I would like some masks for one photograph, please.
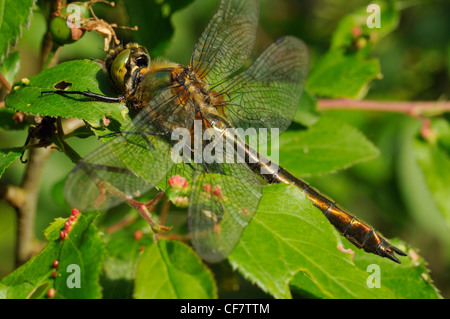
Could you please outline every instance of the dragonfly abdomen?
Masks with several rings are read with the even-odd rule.
[[[400,264],[400,261],[394,256],[394,252],[405,257],[406,254],[392,245],[372,227],[362,222],[341,208],[325,196],[320,193],[304,181],[295,177],[283,168],[262,156],[247,145],[245,145],[246,160],[250,169],[259,175],[270,184],[284,183],[289,184],[293,184],[298,187],[317,208],[319,208],[332,225],[338,230],[341,235],[345,237],[358,248],[362,248],[367,252],[376,254],[383,257],[386,257]]]

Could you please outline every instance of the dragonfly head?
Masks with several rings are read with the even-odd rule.
[[[113,82],[116,88],[122,92],[132,91],[138,82],[143,70],[148,68],[150,64],[150,57],[147,51],[144,47],[134,43],[130,43],[125,46],[120,46],[118,47],[108,55],[105,61],[105,65],[109,75]]]

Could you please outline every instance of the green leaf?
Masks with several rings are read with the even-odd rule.
[[[384,258],[381,259],[374,255],[365,253],[364,251],[356,249],[355,254],[354,261],[357,267],[369,274],[374,274],[373,266],[379,267],[380,272],[380,276],[379,280],[382,285],[390,289],[394,293],[395,298],[410,299],[433,299],[442,298],[437,289],[433,284],[430,275],[430,271],[427,269],[425,260],[413,248],[407,247],[398,240],[394,239],[389,241],[395,246],[400,248],[408,254],[408,258],[401,258],[402,264],[399,266]],[[370,282],[375,283],[372,279],[369,279]]]
[[[337,28],[333,35],[330,50],[334,51],[343,49],[346,50],[359,49],[364,57],[370,53],[373,44],[397,28],[400,19],[398,6],[398,2],[392,1],[378,1],[372,3],[379,5],[381,14],[379,15],[380,21],[380,28],[369,28],[367,24],[367,20],[371,12],[367,12],[367,5],[341,19]],[[362,42],[357,43],[358,40]]]
[[[0,177],[2,176],[4,172],[14,160],[21,156],[21,148],[13,148],[11,149],[0,149]]]
[[[68,219],[59,218],[46,229],[45,234],[50,243],[37,255],[0,281],[0,298],[17,298],[44,297],[43,292],[51,288],[56,290],[55,298],[101,298],[100,286],[98,282],[104,253],[104,244],[93,222],[98,214],[90,213],[82,213],[77,219],[64,242],[59,237],[60,231],[64,229],[64,224]],[[81,288],[69,288],[67,284],[72,274],[68,265],[79,265],[81,284]],[[51,274],[56,270],[52,267],[54,259],[59,261],[56,279]]]
[[[2,35],[0,39],[0,65],[8,53],[10,45],[14,45],[21,34],[23,26],[29,23],[32,13],[32,7],[34,6],[35,0],[0,0],[0,34]]]
[[[416,139],[414,142],[414,149],[417,161],[422,171],[429,189],[438,209],[447,222],[447,226],[450,228],[450,159],[447,153],[436,145],[431,145],[421,140]]]
[[[60,238],[60,231],[64,228],[64,224],[67,220],[67,218],[58,217],[60,218],[55,218],[55,219],[44,231],[44,235],[45,237],[49,242],[56,241]]]
[[[171,18],[174,13],[190,4],[194,0],[175,0],[157,1],[136,0],[132,1],[127,1],[124,3],[127,9],[131,26],[137,25],[139,29],[133,33],[134,40],[147,48],[152,56],[161,56],[166,49],[174,32],[174,29],[171,22]]]
[[[325,296],[329,298],[390,298],[394,297],[391,291],[383,286],[376,290],[367,288],[366,283],[368,274],[355,266],[351,261],[350,256],[337,249],[339,239],[335,232],[333,227],[322,214],[305,196],[298,188],[290,185],[272,185],[264,188],[262,200],[254,217],[245,230],[241,240],[229,258],[231,264],[239,270],[243,275],[276,298],[291,298],[289,283],[300,270],[313,282],[301,288],[309,290],[311,295]]]
[[[41,96],[41,91],[52,91],[57,90],[55,86],[63,81],[70,85],[68,91],[90,91],[108,96],[117,96],[108,78],[101,65],[93,61],[78,60],[63,63],[44,71],[33,77],[18,84],[14,87],[14,91],[9,94],[6,100],[6,106],[23,112],[45,116],[58,117],[69,117],[82,119],[88,121],[92,126],[100,128],[104,126],[103,120],[106,116],[111,122],[107,128],[113,131],[116,130],[130,121],[128,116],[124,117],[127,111],[126,106],[122,103],[109,103],[94,101],[82,96],[71,95],[63,96],[56,94],[49,93]]]
[[[423,283],[424,272],[429,277],[428,271],[424,267],[424,262],[416,253],[406,249],[402,243],[397,242],[393,243],[408,252],[411,256],[401,258],[402,264],[397,264],[387,259],[361,251],[344,239],[344,246],[354,251],[354,263],[351,254],[337,248],[342,237],[337,235],[333,227],[322,214],[305,196],[299,189],[291,185],[271,185],[264,188],[262,200],[254,217],[245,230],[240,242],[228,259],[245,277],[276,298],[291,298],[291,290],[304,297],[327,298],[396,298],[437,297],[436,291],[430,281]],[[366,269],[371,264],[379,265],[381,272],[380,288],[370,288],[369,283],[371,272]],[[426,292],[416,291],[425,288]]]
[[[306,176],[329,173],[337,170],[346,168],[356,163],[372,159],[378,155],[378,150],[364,135],[355,128],[341,121],[327,117],[322,117],[317,123],[309,128],[305,131],[287,131],[280,136],[278,148],[271,144],[271,152],[278,152],[279,164],[297,176]],[[270,158],[275,159],[273,155]]]
[[[97,229],[92,223],[97,214],[81,214],[78,219],[73,229],[64,241],[60,250],[59,261],[59,271],[54,283],[57,298],[68,298],[72,299],[83,298],[101,298],[102,293],[99,280],[103,262],[105,249],[103,241]],[[68,270],[71,265],[75,265],[79,267],[80,281],[80,288],[69,287],[67,282],[72,282],[70,276],[76,272]]]
[[[101,278],[101,282],[104,293],[104,298],[111,298],[115,299],[132,298],[134,287],[134,279],[136,275],[137,264],[141,255],[142,248],[151,245],[153,241],[151,234],[146,234],[143,229],[148,229],[148,224],[141,217],[137,222],[133,223],[129,226],[105,236],[105,240],[107,252],[103,273]],[[135,232],[141,232],[142,238],[135,238]]]
[[[161,240],[157,243],[146,248],[139,262],[136,276],[134,298],[164,298],[171,299],[175,298],[186,299],[213,298],[217,298],[217,293],[213,277],[210,271],[205,266],[191,248],[180,242],[174,241]]]
[[[306,126],[310,126],[316,123],[319,119],[319,114],[316,109],[317,105],[317,100],[312,94],[307,91],[304,91],[301,97],[299,106],[295,115],[293,121]]]
[[[12,84],[19,70],[20,66],[20,59],[19,54],[18,52],[14,52],[7,57],[0,66],[0,72],[10,84]]]
[[[450,152],[450,122],[445,119],[446,118],[437,117],[439,118],[433,118],[432,120],[432,124],[431,129],[435,134],[437,142],[438,147],[449,154]]]
[[[58,181],[52,186],[51,190],[51,194],[52,198],[58,205],[67,209],[69,208],[68,204],[65,202],[64,195],[64,189],[65,181],[67,177],[64,177],[64,178]]]
[[[319,60],[313,69],[307,83],[307,89],[312,93],[317,96],[333,98],[362,98],[365,94],[367,90],[367,84],[372,80],[380,77],[380,67],[378,59],[365,60],[355,55],[345,55],[340,51],[329,51],[326,55]]]
[[[397,178],[404,202],[412,218],[422,230],[426,231],[428,234],[440,239],[442,243],[450,243],[450,234],[448,224],[448,220],[445,219],[443,214],[438,207],[424,173],[426,173],[419,164],[417,150],[416,152],[415,140],[421,129],[420,123],[413,119],[406,119],[399,125],[401,135],[399,136],[398,153],[396,168]],[[426,150],[422,156],[434,153]],[[434,168],[435,172],[431,176],[435,176],[436,172],[440,172],[438,168]],[[443,176],[447,176],[445,172]]]
[[[324,299],[328,296],[324,294],[316,284],[308,275],[308,274],[301,271],[294,275],[293,279],[290,283],[290,287],[295,299],[295,295],[299,295],[303,298],[318,299]]]

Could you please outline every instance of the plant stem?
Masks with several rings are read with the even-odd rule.
[[[166,197],[163,203],[163,205],[160,214],[160,223],[161,225],[165,225],[166,224],[166,220],[170,207],[170,202],[167,197]]]
[[[41,179],[44,165],[53,150],[50,148],[36,148],[30,150],[29,161],[20,187],[23,198],[20,202],[16,202],[17,205],[13,205],[17,215],[17,238],[15,256],[16,265],[19,266],[29,259],[34,254],[34,245],[35,233],[34,229],[35,215],[37,205]]]
[[[0,71],[0,82],[3,86],[7,92],[11,91],[11,85],[6,79]]]
[[[115,224],[112,225],[107,228],[106,231],[107,234],[111,234],[125,227],[130,225],[136,221],[138,217],[139,216],[131,216],[129,215],[127,216]]]
[[[333,109],[348,110],[377,111],[386,112],[403,113],[414,117],[439,115],[450,111],[450,102],[446,101],[411,101],[407,102],[391,101],[356,100],[346,99],[321,99],[318,104],[318,110],[331,110]]]
[[[17,268],[27,261],[35,252],[35,218],[41,179],[44,166],[48,158],[54,150],[49,147],[44,148],[30,148],[29,158],[23,178],[20,187],[16,186],[8,185],[0,187],[0,198],[4,199],[16,210],[17,222],[15,256],[15,261]],[[49,55],[55,51],[50,33],[49,34],[48,27],[41,49],[41,58],[42,66],[48,59]],[[61,0],[52,0],[52,14],[60,6]],[[8,91],[12,87],[6,85],[6,81],[1,75],[0,80]],[[40,143],[38,139],[33,139],[30,144],[36,144]],[[49,25],[51,18],[51,13],[47,20],[47,26]],[[51,63],[56,63],[57,59],[53,59]],[[0,107],[5,106],[2,100]]]
[[[17,221],[15,255],[15,263],[17,267],[26,262],[35,252],[35,233],[34,229],[35,223],[35,214],[37,205],[41,179],[44,165],[53,150],[50,148],[35,148],[30,150],[29,158],[24,176],[20,186],[8,185],[0,185],[0,198],[4,200],[15,210]]]

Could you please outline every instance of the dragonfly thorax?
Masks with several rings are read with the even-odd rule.
[[[218,115],[218,106],[223,106],[223,99],[214,91],[209,89],[208,84],[202,79],[190,68],[181,65],[172,69],[171,73],[172,85],[176,91],[177,96],[179,96],[179,101],[182,106],[190,103],[194,104],[196,114],[214,114]]]

